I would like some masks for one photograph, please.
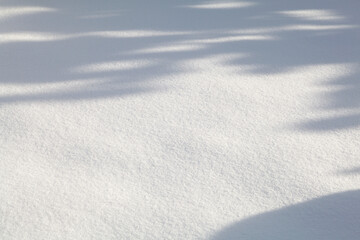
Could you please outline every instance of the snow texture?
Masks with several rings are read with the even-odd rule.
[[[360,184],[360,0],[254,0],[245,1],[161,0],[49,1],[1,0],[0,8],[0,240],[38,239],[51,240],[78,239],[234,239],[353,240],[360,239]]]

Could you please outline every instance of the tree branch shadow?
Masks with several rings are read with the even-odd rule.
[[[2,7],[21,10],[27,9],[28,13],[15,15],[6,19],[0,19],[1,32],[0,41],[0,82],[3,86],[12,85],[34,86],[48,84],[67,83],[70,90],[72,82],[83,81],[83,87],[74,88],[67,93],[61,88],[58,92],[48,91],[37,93],[10,93],[0,96],[0,103],[5,104],[35,101],[60,101],[117,97],[140,94],[165,89],[157,83],[157,79],[174,76],[191,70],[178,68],[179,64],[192,60],[227,54],[239,56],[223,64],[235,66],[255,66],[248,72],[260,76],[273,74],[304,66],[314,66],[324,64],[360,64],[359,32],[360,18],[356,10],[359,5],[356,1],[349,1],[345,4],[334,1],[328,2],[300,1],[287,4],[280,0],[269,1],[261,0],[252,1],[248,4],[238,1],[225,4],[218,4],[201,1],[159,1],[154,2],[122,1],[107,1],[103,4],[90,3],[85,6],[78,2],[68,1],[40,3],[43,5],[26,6],[5,0]],[[360,95],[359,72],[355,71],[350,76],[340,77],[329,83],[329,87],[336,85],[340,87],[337,89],[318,99],[326,103],[323,109],[343,111],[350,108],[360,112]],[[358,127],[360,123],[359,113],[346,114],[340,117],[327,117],[299,124],[298,128],[305,131],[330,131]],[[106,67],[97,71],[73,72],[74,68],[85,66],[102,66],[101,64],[114,67]],[[129,62],[135,63],[135,68],[129,66]],[[155,50],[167,46],[168,50]],[[34,9],[33,13],[29,15],[29,9]]]

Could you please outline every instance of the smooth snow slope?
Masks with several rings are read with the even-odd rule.
[[[286,0],[223,1],[135,1],[131,0],[79,1],[1,0],[0,8],[0,239],[234,239],[355,240],[360,238],[360,22],[359,0],[290,1]]]

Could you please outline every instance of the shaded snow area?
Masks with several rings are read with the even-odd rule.
[[[0,0],[0,240],[42,240],[195,239],[222,240],[360,240],[360,0],[258,0],[236,1],[172,0],[60,0]]]

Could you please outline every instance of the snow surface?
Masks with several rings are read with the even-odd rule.
[[[360,239],[360,69],[360,0],[303,0],[205,1],[161,0],[51,1],[1,0],[0,8],[0,239],[238,239],[353,240]]]

